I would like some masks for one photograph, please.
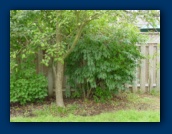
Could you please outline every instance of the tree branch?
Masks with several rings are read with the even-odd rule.
[[[79,39],[81,35],[83,28],[91,21],[98,18],[99,16],[99,14],[95,13],[95,14],[90,17],[90,18],[85,20],[81,26],[79,28],[74,40],[71,46],[64,56],[63,55],[63,59],[66,59],[70,54],[73,50],[78,42]],[[77,18],[78,20],[78,15]]]
[[[41,33],[43,33],[44,32],[42,28],[39,26],[38,21],[35,21],[36,25]]]
[[[85,26],[89,21],[87,21],[81,25],[77,33],[73,42],[71,46],[64,56],[63,55],[63,59],[66,59],[68,56],[73,50],[78,42],[79,39],[81,35],[82,31]]]

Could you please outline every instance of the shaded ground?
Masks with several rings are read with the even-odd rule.
[[[108,112],[122,110],[128,109],[145,110],[160,110],[160,97],[158,96],[153,96],[145,94],[134,95],[120,94],[122,95],[115,96],[112,100],[107,103],[97,103],[93,101],[95,100],[85,100],[85,101],[81,99],[65,99],[64,101],[66,106],[70,106],[72,105],[76,106],[75,110],[74,110],[73,114],[77,115],[86,116],[90,116],[99,114],[104,112]],[[10,109],[10,117],[19,116],[32,117],[36,116],[33,111],[38,110],[44,110],[45,105],[50,105],[54,104],[55,100],[54,98],[47,98],[44,102],[40,103],[33,103],[22,106],[18,104],[11,104]]]

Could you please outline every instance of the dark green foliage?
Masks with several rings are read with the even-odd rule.
[[[47,88],[47,82],[45,78],[45,76],[36,74],[35,70],[33,69],[27,69],[23,70],[20,70],[18,73],[11,75],[10,80],[10,102],[12,103],[19,102],[21,104],[26,104],[27,102],[31,102],[40,101],[44,99],[47,95],[47,91],[46,86]]]
[[[112,92],[112,91],[99,88],[96,88],[96,89],[93,96],[94,100],[94,101],[98,102],[102,102],[103,103],[108,101],[109,100],[113,98],[113,93],[115,92]]]
[[[69,85],[73,88],[82,91],[84,97],[88,97],[93,96],[94,92],[96,88],[101,89],[108,92],[111,91],[115,91],[125,89],[125,84],[132,84],[137,63],[136,61],[142,58],[138,49],[137,45],[135,44],[142,41],[141,36],[136,28],[132,26],[124,24],[126,25],[119,26],[114,28],[113,27],[95,35],[90,34],[84,35],[78,44],[73,52],[67,60],[67,66],[66,73],[69,77]],[[102,93],[102,96],[106,94]]]

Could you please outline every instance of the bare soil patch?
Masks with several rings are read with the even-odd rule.
[[[145,110],[160,110],[160,98],[158,97],[145,94],[140,94],[139,97],[146,98],[148,98],[152,100],[152,102],[148,103],[133,102],[129,101],[126,95],[120,95],[114,96],[114,98],[110,101],[106,103],[97,103],[93,100],[86,100],[86,101],[82,99],[64,99],[65,104],[66,106],[71,105],[76,105],[77,107],[77,108],[74,112],[75,115],[88,116],[96,115],[104,112],[108,112],[122,110],[128,109]],[[45,105],[49,105],[55,102],[55,98],[46,98],[46,100],[40,103],[31,103],[23,106],[19,104],[11,104],[10,107],[10,115],[11,117],[18,116],[32,117],[37,116],[32,112],[35,110],[43,110],[43,106]]]

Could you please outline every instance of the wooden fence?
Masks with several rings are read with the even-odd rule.
[[[155,33],[140,33],[143,34],[148,34],[149,36],[149,37],[148,41],[144,44],[138,44],[138,46],[142,54],[146,56],[147,58],[142,60],[141,62],[141,66],[137,67],[136,74],[137,79],[134,81],[134,85],[127,85],[127,86],[131,91],[135,92],[137,91],[148,92],[153,89],[160,90],[160,49],[159,45],[160,41],[160,33]],[[46,77],[47,75],[47,69],[44,65],[41,71],[45,73]],[[64,77],[63,88],[65,91],[66,83],[66,77]],[[37,59],[37,70],[39,73],[38,66],[40,64]]]
[[[141,66],[137,67],[136,74],[136,81],[134,81],[134,85],[128,85],[127,87],[131,89],[131,91],[135,92],[138,91],[148,92],[152,90],[152,89],[159,90],[160,90],[160,34],[158,33],[141,33],[144,34],[149,34],[149,38],[146,44],[138,45],[139,48],[141,52],[146,58],[141,61]]]

